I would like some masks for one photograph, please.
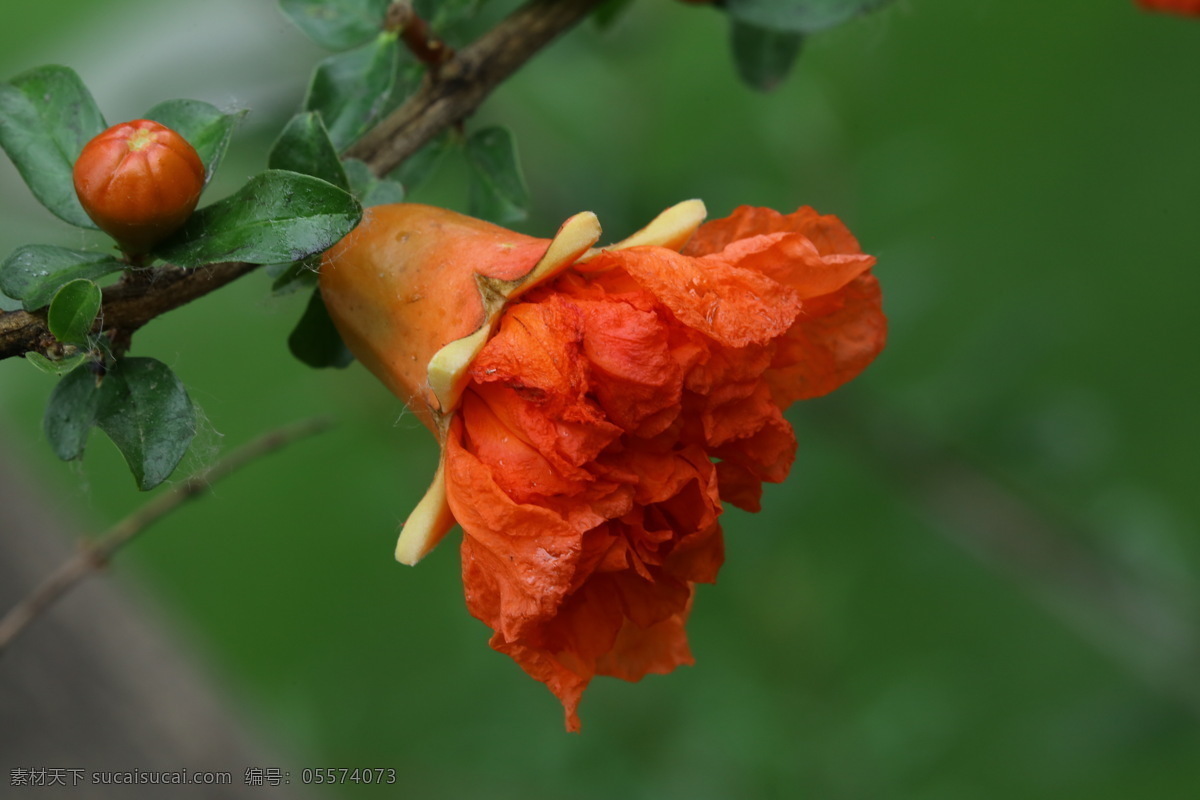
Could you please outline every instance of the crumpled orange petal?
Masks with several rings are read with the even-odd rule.
[[[491,644],[560,697],[569,730],[578,730],[581,694],[597,674],[633,681],[693,662],[685,631],[697,584],[714,582],[723,559],[722,502],[758,511],[763,483],[784,481],[795,455],[796,439],[782,412],[794,401],[826,393],[857,375],[881,350],[887,333],[873,261],[839,220],[804,207],[789,215],[743,205],[726,218],[701,225],[703,205],[688,200],[619,244],[595,250],[592,225],[580,214],[551,241],[519,236],[445,211],[403,206],[373,211],[369,226],[326,259],[321,289],[345,341],[409,404],[423,404],[444,449],[437,480],[408,523],[423,531],[415,548],[398,547],[398,556],[415,562],[453,520],[462,525],[462,572],[468,610],[493,630]],[[436,294],[449,312],[420,305]],[[404,336],[426,343],[406,351]]]
[[[800,298],[788,287],[772,280],[761,272],[748,269],[718,259],[702,260],[687,257],[666,249],[637,247],[627,250],[605,252],[589,263],[591,270],[621,269],[648,291],[683,324],[723,344],[736,347],[768,341],[787,330],[800,308]]]

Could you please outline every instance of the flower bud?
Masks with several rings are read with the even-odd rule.
[[[193,212],[205,183],[205,167],[196,151],[180,134],[154,121],[136,120],[113,126],[87,143],[76,161],[73,172],[74,186],[82,207],[97,226],[115,239],[123,251],[130,255],[140,255],[180,227]]]

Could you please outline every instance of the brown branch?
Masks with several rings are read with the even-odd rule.
[[[437,71],[428,73],[416,93],[348,150],[347,155],[365,161],[379,175],[387,174],[440,132],[473,112],[493,89],[516,71],[535,53],[592,12],[604,0],[531,0],[479,39],[443,63]]]
[[[331,424],[326,418],[316,418],[272,431],[234,451],[207,470],[190,478],[157,497],[118,523],[98,539],[84,543],[77,553],[53,572],[32,592],[0,618],[0,655],[27,626],[76,585],[91,574],[103,568],[117,551],[153,524],[188,501],[206,493],[216,482],[247,465],[290,444],[326,430]]]
[[[173,267],[163,267],[141,274],[149,276],[151,280],[120,282],[104,289],[102,312],[97,323],[97,333],[100,328],[130,334],[161,314],[174,309],[227,284],[255,269],[259,266],[235,261],[186,270]],[[47,328],[44,310],[36,312],[17,311],[0,314],[0,360],[21,355],[32,350],[47,354],[59,346]]]
[[[367,162],[379,176],[391,171],[441,131],[457,123],[476,109],[491,91],[540,50],[599,6],[603,0],[531,0],[471,45],[439,62],[440,68],[430,71],[416,93],[392,114],[361,138],[346,154]],[[148,280],[134,284],[125,282],[106,288],[101,316],[104,329],[119,332],[125,337],[154,318],[206,294],[255,269],[258,265],[230,262],[186,271],[168,266],[148,271]],[[59,346],[47,327],[43,312],[0,312],[0,360],[35,351],[52,357]]]

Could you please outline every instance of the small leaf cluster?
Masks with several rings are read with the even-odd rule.
[[[43,316],[55,341],[39,352],[26,353],[27,362],[62,378],[50,397],[43,425],[52,448],[64,461],[82,457],[90,429],[98,426],[120,448],[140,489],[153,488],[169,476],[188,448],[196,430],[196,411],[180,379],[161,360],[125,357],[130,332],[105,330],[100,280],[119,273],[127,280],[136,280],[157,262],[187,270],[227,261],[266,264],[304,260],[329,248],[358,223],[362,207],[345,185],[293,170],[273,168],[255,176],[231,196],[194,212],[181,228],[135,262],[115,251],[80,250],[45,244],[22,245],[0,263],[0,292],[21,302],[25,311]],[[52,65],[30,70],[0,85],[0,142],[37,200],[63,221],[81,228],[95,229],[73,191],[72,166],[86,143],[109,127],[81,78],[67,67]],[[194,147],[204,164],[206,183],[217,169],[243,112],[226,113],[202,101],[179,99],[157,104],[141,115],[175,130]]]
[[[460,152],[470,169],[469,213],[500,224],[526,219],[529,199],[511,131],[498,125],[474,131],[468,136],[456,130],[436,138],[388,177],[377,178],[362,161],[339,156],[376,123],[402,103],[417,87],[426,67],[398,45],[399,32],[390,28],[387,17],[389,0],[279,0],[283,12],[317,44],[337,52],[316,65],[301,111],[289,124],[273,148],[270,165],[314,175],[349,189],[367,206],[402,201],[406,191],[422,183],[449,152]],[[428,0],[413,4],[435,33],[448,39],[452,33],[476,14],[483,0]]]

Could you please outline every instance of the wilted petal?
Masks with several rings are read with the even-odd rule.
[[[493,477],[493,471],[462,444],[462,425],[455,421],[446,442],[446,473],[449,505],[460,525],[472,533],[464,538],[463,567],[468,603],[474,613],[510,640],[518,638],[524,628],[553,616],[573,577],[581,546],[581,534],[554,512],[538,505],[517,503],[505,493]]]
[[[785,408],[796,401],[825,395],[857,376],[880,352],[886,339],[887,323],[881,308],[881,296],[878,283],[873,275],[865,273],[837,292],[809,301],[794,325],[778,340],[772,367],[764,376],[779,407]]]
[[[657,248],[636,248],[629,250],[603,253],[591,262],[591,268],[610,268],[618,266],[649,291],[684,324],[727,346],[736,347],[768,341],[786,331],[800,310],[800,299],[793,291],[759,273],[719,261],[692,259],[671,251]]]

